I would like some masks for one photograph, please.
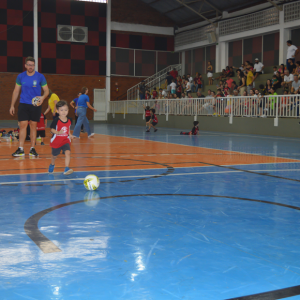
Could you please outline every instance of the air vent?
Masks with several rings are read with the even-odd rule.
[[[70,42],[74,42],[87,43],[88,41],[88,29],[87,27],[83,27],[64,25],[58,25],[57,30],[57,40],[59,41]]]

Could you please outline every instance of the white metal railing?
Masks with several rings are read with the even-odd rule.
[[[207,40],[208,39],[207,34],[211,32],[214,32],[216,28],[213,24],[211,24],[200,28],[192,29],[187,31],[175,33],[175,46],[176,47],[193,43]]]
[[[284,5],[284,23],[300,19],[300,1],[295,2],[289,3]]]
[[[219,23],[219,36],[225,36],[231,34],[255,29],[269,26],[279,24],[279,11],[276,7],[272,8],[250,14],[244,16],[238,17],[232,19],[221,21]]]
[[[280,117],[295,117],[299,116],[299,109],[300,95],[271,95],[267,96],[257,97],[250,96],[242,97],[244,96],[217,98],[203,98],[199,99],[193,98],[178,99],[140,100],[110,101],[110,111],[113,115],[118,114],[124,114],[124,119],[127,114],[142,114],[144,119],[144,110],[143,105],[155,108],[157,115],[166,115],[166,119],[168,120],[168,115],[188,115],[199,116],[203,115],[220,116],[226,116],[230,117],[229,123],[232,123],[232,117],[272,117],[276,119]]]
[[[164,69],[149,77],[144,80],[146,88],[151,89],[153,89],[153,87],[160,87],[165,81],[168,72],[172,71],[175,68],[178,72],[180,76],[181,74],[181,64],[174,64],[176,65],[171,65]],[[138,100],[139,98],[139,91],[138,87],[139,87],[141,83],[140,83],[127,90],[127,100],[131,99],[135,99]]]

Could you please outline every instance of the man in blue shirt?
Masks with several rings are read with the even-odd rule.
[[[78,116],[77,112],[78,100],[81,94],[82,93],[78,93],[77,98],[73,99],[70,104],[70,106],[74,108],[75,110],[75,125],[77,124]],[[81,127],[81,131],[83,132],[83,124]]]
[[[20,131],[19,134],[19,148],[11,156],[17,157],[25,155],[24,150],[24,144],[26,136],[26,129],[28,125],[28,120],[30,125],[31,139],[31,147],[29,155],[32,156],[39,156],[35,150],[34,146],[35,148],[37,129],[37,122],[39,122],[41,114],[41,106],[43,102],[48,95],[49,91],[45,77],[40,73],[35,70],[35,59],[32,57],[27,57],[25,61],[25,65],[26,71],[18,75],[12,97],[12,100],[10,109],[10,113],[13,117],[15,113],[15,105],[21,90],[20,101],[18,108],[18,118]],[[32,99],[36,97],[40,99],[35,107],[32,103]],[[43,96],[41,96],[41,91],[43,88]]]

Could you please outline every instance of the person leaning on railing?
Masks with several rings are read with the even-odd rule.
[[[274,88],[272,88],[270,89],[269,100],[268,98],[269,102],[269,106],[272,110],[273,111],[273,115],[276,115],[276,112],[273,110],[276,109],[277,105],[277,97],[273,97],[279,95],[275,92]]]

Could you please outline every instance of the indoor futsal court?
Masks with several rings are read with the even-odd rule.
[[[177,130],[159,128],[158,132],[145,133],[144,127],[94,124],[95,139],[82,138],[73,142],[71,167],[76,171],[68,177],[63,175],[64,157],[58,158],[54,174],[47,174],[50,153],[49,138],[45,140],[45,146],[38,146],[40,158],[10,158],[15,143],[1,143],[1,208],[0,212],[1,232],[1,299],[245,299],[299,299],[300,270],[299,249],[300,220],[299,215],[300,154],[299,139],[211,132],[201,132],[201,136],[180,136]],[[95,174],[100,178],[101,184],[97,191],[87,192],[83,185],[83,178],[89,174]]]

